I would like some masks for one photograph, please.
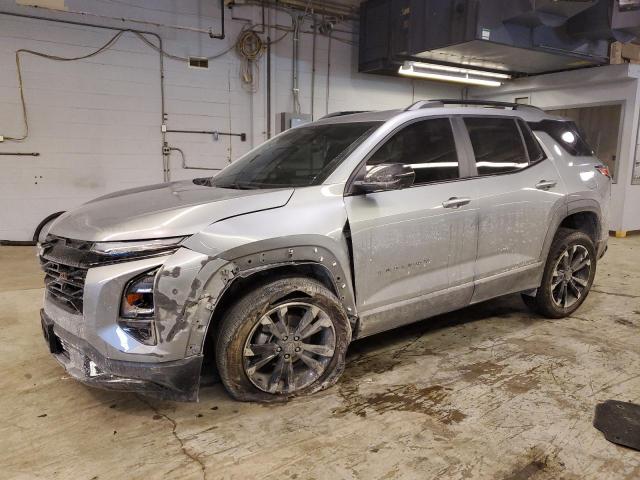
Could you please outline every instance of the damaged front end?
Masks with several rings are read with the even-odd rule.
[[[166,274],[161,266],[179,249],[180,238],[141,242],[85,242],[50,236],[40,247],[40,261],[45,274],[45,290],[44,307],[41,311],[42,329],[50,351],[71,376],[91,386],[149,394],[160,398],[183,401],[197,401],[203,356],[199,353],[186,355],[186,338],[173,334],[169,335],[177,320],[175,313],[170,318],[164,307],[161,314],[155,303],[155,295],[159,278]]]
[[[118,242],[118,249],[56,237],[49,237],[41,248],[40,257],[45,274],[45,290],[44,307],[41,313],[43,330],[51,352],[71,376],[91,386],[137,392],[165,399],[183,401],[197,401],[205,354],[204,347],[214,312],[231,285],[248,277],[272,269],[313,268],[329,282],[331,288],[342,302],[351,320],[355,321],[355,300],[351,289],[349,273],[329,249],[319,246],[307,245],[285,246],[285,241],[252,244],[251,248],[240,247],[231,252],[197,252],[178,242],[155,242],[153,250],[143,249],[133,252],[134,242]]]
[[[198,397],[199,380],[202,363],[202,355],[174,361],[155,363],[147,363],[109,359],[85,341],[74,336],[58,328],[42,309],[41,314],[44,335],[51,352],[62,365],[70,376],[90,386],[113,390],[136,392],[168,400],[185,401],[197,401]]]

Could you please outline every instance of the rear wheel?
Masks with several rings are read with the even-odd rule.
[[[242,298],[225,313],[218,337],[216,348],[216,362],[222,380],[230,395],[239,400],[260,401],[282,401],[294,396],[308,394],[329,387],[335,383],[344,369],[346,351],[351,338],[351,331],[347,316],[336,296],[318,281],[302,277],[291,277],[272,281],[253,290]]]
[[[597,259],[594,246],[590,237],[583,232],[566,229],[560,229],[551,246],[545,267],[541,286],[537,290],[536,295],[532,296],[523,294],[523,300],[528,307],[544,316],[551,318],[560,318],[568,316],[576,310],[586,298],[592,285],[596,270]]]

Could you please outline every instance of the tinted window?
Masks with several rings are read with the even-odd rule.
[[[473,117],[464,119],[469,133],[475,156],[479,176],[512,172],[528,166],[528,157],[518,128],[514,119],[508,118]]]
[[[519,125],[522,133],[529,156],[530,163],[535,163],[544,159],[546,156],[539,143],[535,137],[526,123],[522,120],[518,120]]]
[[[209,185],[223,188],[252,189],[286,187],[301,187],[321,184],[347,155],[379,126],[382,122],[357,122],[349,123],[324,124],[293,128],[254,149],[230,165],[216,176],[208,180]]]
[[[459,163],[453,133],[449,119],[443,118],[416,122],[402,129],[389,140],[368,160],[367,165],[377,165],[385,163],[397,163],[409,165],[414,169],[416,175],[414,184],[421,184],[459,178]]]
[[[570,155],[577,156],[591,156],[595,153],[585,140],[583,135],[574,122],[570,121],[552,120],[542,120],[541,122],[529,123],[532,130],[544,132],[548,134],[566,150]]]

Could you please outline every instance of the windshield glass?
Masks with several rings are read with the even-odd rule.
[[[304,126],[291,129],[276,137],[248,153],[227,167],[216,176],[208,179],[197,179],[193,182],[223,188],[248,189],[262,189],[284,187],[301,187],[321,184],[339,164],[350,153],[383,122],[355,122]]]

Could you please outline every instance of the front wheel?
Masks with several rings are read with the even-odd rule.
[[[523,300],[527,306],[544,316],[551,318],[561,318],[571,315],[582,303],[586,298],[592,285],[596,270],[597,257],[593,243],[590,237],[583,232],[561,228],[552,243],[546,263],[541,285],[534,296],[523,294]]]
[[[309,394],[333,385],[344,370],[346,351],[351,339],[351,331],[347,315],[335,295],[319,282],[305,277],[290,277],[272,281],[256,288],[242,298],[225,313],[216,344],[216,362],[223,383],[231,396],[238,400],[253,401],[283,401],[294,396]]]

